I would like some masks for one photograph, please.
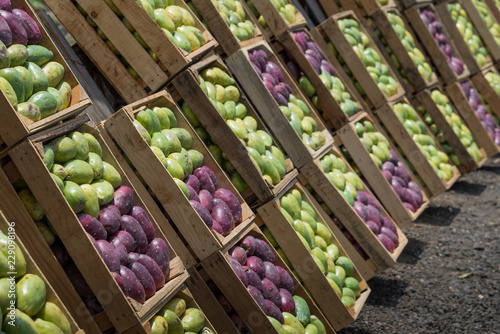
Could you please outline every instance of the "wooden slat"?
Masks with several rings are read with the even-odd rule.
[[[321,150],[314,151],[303,143],[302,139],[292,127],[274,99],[262,81],[257,73],[253,68],[249,59],[248,53],[258,49],[264,51],[268,56],[268,60],[277,64],[280,68],[284,77],[284,82],[288,84],[292,89],[294,96],[307,104],[310,111],[310,115],[316,122],[318,126],[318,131],[322,132],[326,139],[326,141],[323,147],[327,147],[333,140],[329,132],[326,128],[321,119],[312,106],[306,102],[307,100],[288,73],[280,59],[276,56],[265,42],[260,42],[254,46],[245,48],[236,53],[227,59],[226,63],[263,119],[271,130],[292,161],[295,166],[299,168],[307,163],[317,156]]]
[[[63,25],[74,36],[78,38],[78,43],[92,61],[100,70],[119,93],[128,100],[137,100],[145,97],[147,93],[143,87],[131,75],[116,56],[109,48],[106,44],[97,34],[78,10],[75,5],[68,0],[46,0],[45,2]]]
[[[360,0],[360,2],[366,12],[367,15],[372,16],[378,12],[385,9],[386,8],[395,7],[395,1],[393,0],[389,0],[387,4],[388,5],[381,5],[379,0]]]
[[[476,88],[480,94],[484,99],[488,105],[492,107],[493,113],[500,119],[500,108],[495,106],[500,106],[500,97],[495,91],[492,87],[487,80],[485,76],[488,72],[499,73],[493,66],[490,68],[485,70],[481,73],[475,75],[470,78]]]
[[[104,1],[80,0],[78,2],[109,39],[120,53],[150,88],[154,91],[158,90],[168,79],[167,75],[162,71],[149,54],[139,43],[116,15]],[[146,15],[145,11],[140,12],[138,5],[135,14],[141,19],[143,13]]]

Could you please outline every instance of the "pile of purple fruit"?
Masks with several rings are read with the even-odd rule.
[[[460,84],[463,92],[466,96],[468,100],[470,105],[481,122],[483,126],[487,131],[490,138],[494,141],[496,145],[500,145],[500,129],[497,121],[489,111],[487,107],[483,103],[476,89],[467,81]]]
[[[443,31],[443,27],[442,23],[436,20],[436,14],[432,11],[428,9],[423,9],[420,14],[420,17],[427,27],[430,33],[431,33],[438,44],[443,54],[446,58],[449,64],[452,69],[457,75],[461,75],[464,71],[464,65],[462,61],[454,56],[452,47]]]
[[[246,236],[239,244],[230,250],[229,255],[230,263],[233,269],[257,303],[267,316],[271,317],[283,324],[284,320],[282,312],[286,312],[294,314],[295,306],[293,295],[295,289],[293,280],[287,270],[279,266],[275,265],[275,256],[273,250],[266,241],[250,236]]]
[[[189,192],[189,199],[191,204],[198,213],[207,226],[211,229],[224,236],[228,235],[234,228],[236,224],[242,222],[242,207],[236,196],[230,191],[223,188],[219,188],[218,182],[216,177],[212,170],[206,166],[198,168],[184,180]]]
[[[122,186],[115,190],[113,200],[110,204],[101,209],[97,219],[87,214],[78,214],[78,218],[105,263],[125,295],[141,303],[155,294],[157,290],[161,289],[169,275],[170,270],[169,266],[170,258],[168,246],[165,240],[155,237],[155,228],[144,210],[138,206],[134,206],[134,193],[128,186]],[[91,297],[84,293],[86,297]]]
[[[389,252],[393,252],[395,248],[397,248],[399,244],[399,239],[397,230],[395,226],[389,218],[383,216],[382,214],[380,205],[376,199],[368,193],[363,191],[357,191],[357,198],[354,204],[354,209],[356,212],[385,247]]]
[[[394,150],[390,150],[391,159],[383,163],[382,168],[382,173],[398,196],[406,208],[415,213],[423,204],[423,198],[422,191],[419,185],[411,179],[411,175],[406,165],[400,161]]]

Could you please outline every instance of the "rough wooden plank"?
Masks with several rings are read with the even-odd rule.
[[[300,27],[304,27],[307,23],[304,17],[299,10],[296,10],[295,23],[290,23],[282,17],[278,10],[277,10],[269,0],[252,0],[253,4],[255,7],[264,18],[269,28],[274,36],[278,36],[289,29],[295,29]],[[291,5],[293,5],[291,1],[287,0],[286,2]]]

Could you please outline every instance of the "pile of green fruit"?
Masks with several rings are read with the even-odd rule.
[[[205,316],[202,311],[195,307],[188,308],[185,300],[178,297],[174,297],[149,321],[152,334],[164,334],[173,333],[178,334],[187,333],[212,334],[214,333],[210,328],[206,327],[206,321]]]
[[[363,63],[373,79],[377,84],[381,91],[388,96],[392,96],[398,92],[399,86],[398,82],[390,74],[388,66],[382,62],[382,56],[370,45],[370,41],[366,34],[359,30],[359,23],[355,20],[347,18],[338,21],[338,25],[340,29],[358,57]]]
[[[335,154],[331,153],[321,158],[320,163],[324,173],[331,183],[338,189],[349,204],[353,206],[357,196],[357,191],[364,191],[364,186],[359,176],[352,172],[348,171],[346,164],[343,159],[339,158]]]
[[[475,142],[471,133],[467,126],[463,123],[460,117],[454,112],[449,100],[447,96],[443,94],[438,90],[433,90],[431,94],[432,99],[437,106],[441,113],[445,116],[446,120],[460,140],[471,156],[477,162],[481,161],[484,157],[479,148]]]
[[[232,33],[241,41],[246,41],[255,37],[255,28],[253,22],[247,19],[245,11],[239,0],[211,0],[213,4],[229,27]],[[188,2],[188,6],[192,9],[195,14],[206,27],[206,24],[203,20],[201,15],[192,2]]]
[[[179,48],[188,53],[196,50],[206,43],[204,35],[195,25],[196,21],[190,11],[180,6],[174,5],[179,0],[137,0],[137,2],[154,20],[171,41]],[[87,22],[94,28],[107,45],[126,67],[131,74],[135,79],[139,78],[138,74],[129,64],[109,39],[79,4],[75,1],[73,1],[82,15],[86,17]],[[104,0],[108,5],[119,18],[136,39],[148,52],[155,61],[158,62],[158,58],[131,24],[111,0]]]
[[[45,47],[38,45],[31,45],[25,46],[21,44],[12,44],[7,48],[0,39],[0,90],[2,90],[13,107],[23,116],[35,122],[52,115],[66,108],[70,105],[72,88],[68,83],[62,80],[65,71],[64,67],[60,63],[52,61],[53,53]]]
[[[71,326],[67,318],[58,306],[51,302],[46,302],[46,287],[44,281],[36,274],[27,273],[26,266],[26,261],[23,252],[16,243],[12,244],[11,236],[6,235],[0,231],[0,320],[0,330],[6,334],[36,334],[40,333],[63,334],[71,334]],[[15,257],[15,266],[9,259]],[[13,290],[12,284],[15,284],[15,292]],[[12,272],[16,273],[15,280]]]
[[[496,93],[496,94],[500,96],[500,75],[496,72],[494,71],[490,71],[485,74],[485,77],[490,85]]]
[[[454,173],[453,168],[448,162],[449,158],[437,145],[434,138],[427,134],[427,129],[424,123],[420,119],[412,106],[405,103],[399,103],[394,106],[394,111],[396,115],[433,168],[441,179],[448,180],[452,178]]]
[[[235,133],[247,150],[252,160],[262,176],[270,185],[276,185],[286,176],[286,164],[285,157],[279,148],[274,145],[272,137],[265,130],[259,130],[257,120],[247,113],[246,107],[240,100],[240,90],[234,85],[234,81],[228,73],[218,67],[211,67],[202,71],[199,77],[201,87],[223,118],[230,129]],[[187,118],[210,150],[216,160],[230,176],[231,181],[241,193],[249,188],[230,161],[208,134],[185,101],[182,105],[182,109]]]
[[[472,0],[472,2],[475,6],[482,18],[489,30],[495,41],[499,46],[500,44],[500,26],[493,17],[490,11],[488,6],[481,0]]]
[[[434,122],[430,114],[426,111],[425,107],[421,105],[417,107],[417,110],[420,114],[429,128],[439,142],[445,153],[449,156],[451,160],[456,166],[460,166],[461,162],[457,155],[454,152],[453,148],[449,144],[446,139],[443,132],[437,126]]]
[[[152,150],[162,163],[167,169],[174,179],[181,181],[199,167],[203,166],[204,158],[201,153],[191,148],[192,144],[192,138],[189,132],[185,129],[177,127],[177,120],[173,112],[168,107],[155,107],[152,109],[146,108],[135,115],[134,125],[144,139],[150,146]],[[176,182],[180,185],[183,182]]]
[[[387,15],[389,21],[392,27],[398,36],[413,62],[424,79],[429,82],[432,79],[433,73],[432,69],[425,57],[420,50],[420,49],[415,46],[415,41],[412,35],[407,28],[405,23],[401,17],[401,16],[393,12],[388,12]],[[385,47],[391,55],[391,58],[404,77],[404,70],[395,57],[389,47]]]
[[[350,259],[344,256],[340,256],[338,246],[333,243],[334,239],[332,234],[328,227],[322,223],[317,221],[317,213],[311,205],[302,199],[302,195],[300,191],[296,189],[292,189],[280,198],[281,212],[290,223],[305,246],[310,252],[312,257],[325,276],[331,286],[347,307],[353,308],[356,298],[360,296],[361,290],[358,281],[352,276],[354,272],[354,267]],[[277,243],[274,241],[273,246],[278,247]]]
[[[297,11],[296,7],[287,0],[269,0],[271,3],[280,14],[288,23],[292,24],[296,22],[296,15]],[[251,0],[247,0],[246,2],[252,12],[258,19],[259,24],[264,28],[268,27],[267,23],[264,18],[255,7],[255,6]]]
[[[487,64],[488,62],[489,53],[483,42],[479,36],[474,26],[470,20],[467,13],[462,7],[460,3],[456,2],[448,4],[448,10],[450,13],[452,18],[455,22],[457,28],[467,44],[478,65],[481,67]]]

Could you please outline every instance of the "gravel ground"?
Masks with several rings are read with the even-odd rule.
[[[433,199],[430,206],[411,228],[405,230],[409,243],[399,259],[397,265],[367,282],[372,290],[371,294],[357,321],[351,326],[341,331],[342,334],[395,333],[447,333],[500,333],[500,156],[492,159],[480,170],[463,177],[447,192]]]

